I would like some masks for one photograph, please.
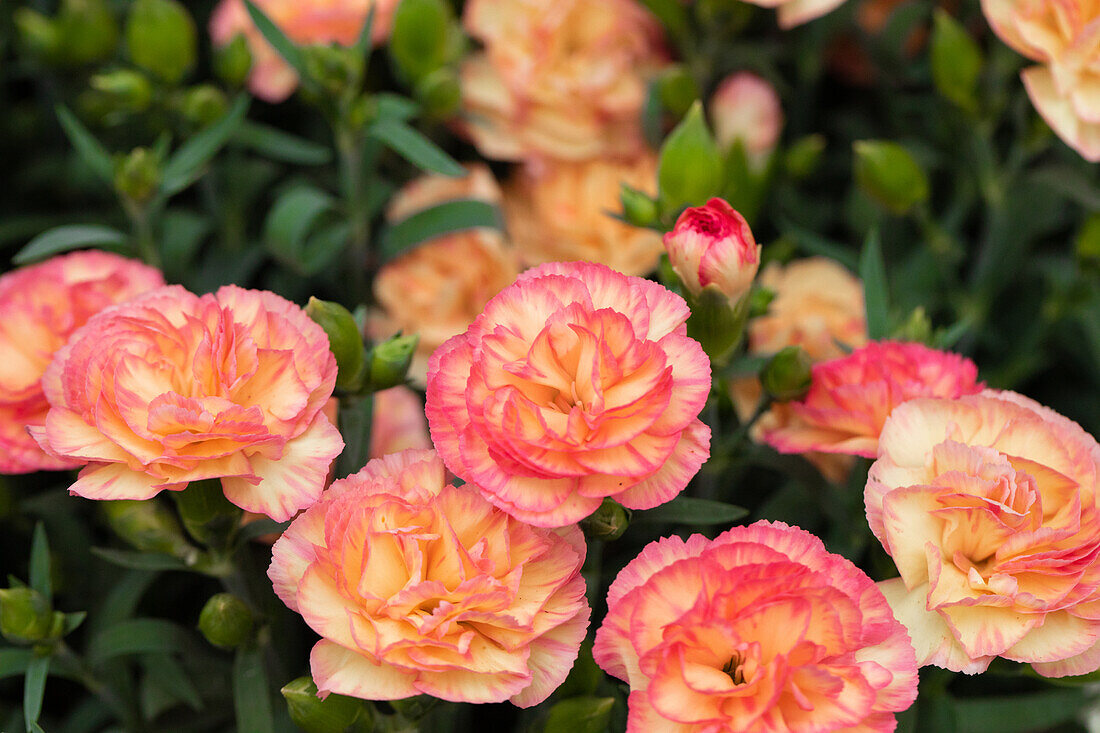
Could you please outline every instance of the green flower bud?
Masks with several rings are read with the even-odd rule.
[[[867,194],[884,206],[899,215],[906,213],[915,205],[926,201],[930,195],[928,179],[924,171],[908,151],[900,145],[887,141],[868,141],[854,142],[856,180]]]
[[[697,101],[677,127],[668,136],[661,149],[658,172],[660,198],[664,214],[674,214],[687,205],[701,205],[721,191],[723,180],[722,160],[714,140],[705,122],[701,103]]]
[[[370,707],[357,699],[337,694],[330,694],[323,700],[317,697],[318,690],[311,677],[300,677],[284,686],[280,691],[287,703],[288,711],[293,722],[306,733],[342,733],[353,724],[364,730],[373,730],[372,711]]]
[[[199,85],[189,89],[184,93],[181,104],[181,112],[190,124],[196,129],[204,127],[221,118],[226,114],[229,106],[225,94],[219,89],[211,85]]]
[[[221,648],[230,649],[237,647],[249,640],[254,625],[252,612],[241,599],[230,593],[220,593],[211,597],[206,603],[200,613],[198,627],[203,636],[213,645]]]
[[[0,589],[0,634],[11,643],[26,644],[42,642],[60,636],[60,629],[55,629],[56,623],[55,614],[49,602],[43,595],[28,587],[17,587],[8,589]]]
[[[127,69],[117,69],[112,71],[96,75],[91,78],[90,83],[92,88],[104,94],[118,111],[133,112],[141,112],[147,109],[152,101],[153,89],[147,77],[141,73]]]
[[[826,146],[826,141],[824,136],[820,134],[811,134],[798,139],[787,149],[784,158],[784,164],[788,175],[797,180],[801,180],[810,176],[817,168]]]
[[[944,97],[965,109],[976,109],[975,92],[983,62],[979,46],[962,25],[941,8],[936,8],[934,12],[934,25],[930,43],[930,52],[932,75],[936,88]]]
[[[812,361],[807,353],[799,346],[788,346],[776,353],[765,365],[760,375],[762,385],[766,393],[777,401],[790,401],[800,399],[810,388],[812,375],[811,373]]]
[[[64,0],[57,16],[58,29],[62,55],[65,62],[75,66],[100,62],[113,56],[118,45],[119,29],[115,18],[106,0]]]
[[[677,116],[681,116],[687,113],[695,101],[701,97],[701,92],[697,83],[686,67],[680,64],[673,64],[663,70],[657,80],[657,88],[662,105],[668,110]]]
[[[894,331],[891,337],[894,340],[913,342],[918,342],[930,345],[933,338],[933,330],[931,322],[922,306],[918,306],[911,313],[904,323]]]
[[[195,64],[197,53],[197,31],[193,20],[184,7],[174,0],[135,0],[131,8],[126,28],[126,39],[130,58],[135,64],[166,82],[173,84],[179,83]]]
[[[750,293],[748,308],[749,309],[748,318],[753,318],[762,316],[766,314],[771,302],[775,299],[776,295],[775,291],[766,287],[757,285]]]
[[[337,387],[351,391],[356,391],[362,386],[366,368],[364,346],[359,329],[352,314],[345,308],[337,303],[325,301],[311,297],[305,309],[307,315],[323,329],[328,336],[330,349],[335,357],[338,367]]]
[[[370,369],[370,383],[372,390],[379,391],[405,382],[407,373],[419,341],[419,335],[415,334],[410,336],[395,336],[380,344],[376,345],[372,353]]]
[[[607,496],[595,511],[580,522],[580,526],[587,538],[612,541],[620,538],[628,527],[632,516],[632,512]]]
[[[146,202],[155,194],[159,186],[161,178],[160,161],[154,152],[145,148],[136,148],[128,155],[120,155],[115,158],[114,187],[124,198],[139,204]]]
[[[53,19],[28,8],[16,8],[12,15],[20,45],[27,55],[41,60],[47,63],[56,64],[60,62],[61,56],[61,47],[60,34],[57,24]]]
[[[238,33],[228,44],[215,49],[213,59],[213,69],[218,78],[231,87],[240,87],[244,85],[247,79],[253,63],[252,55],[246,38],[243,33]]]
[[[335,98],[342,97],[346,92],[358,92],[365,69],[364,57],[354,49],[338,45],[313,45],[302,49],[307,77],[326,95]]]
[[[448,5],[441,0],[402,0],[395,11],[389,45],[389,52],[396,66],[405,78],[416,82],[445,65],[448,53],[448,33],[452,20]]]
[[[172,512],[161,503],[151,500],[124,500],[104,501],[98,503],[108,524],[115,534],[136,549],[145,552],[161,553],[183,558],[194,554],[195,550],[188,542],[178,521]]]
[[[450,117],[458,110],[461,100],[461,90],[457,76],[451,68],[442,67],[422,77],[416,86],[415,95],[422,105],[426,114],[435,119],[445,119]]]
[[[207,479],[193,482],[184,490],[171,492],[184,526],[187,531],[193,538],[207,547],[220,548],[228,546],[230,539],[239,526],[243,511],[226,499],[219,479]]]
[[[658,216],[657,204],[652,197],[624,183],[620,187],[620,199],[623,209],[623,218],[632,225],[639,227],[648,227],[657,222]]]
[[[603,733],[608,730],[615,701],[613,697],[601,697],[588,696],[565,699],[551,706],[544,728],[543,733]]]

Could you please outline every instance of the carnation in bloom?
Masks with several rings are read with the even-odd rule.
[[[762,78],[750,72],[737,72],[725,78],[712,96],[708,105],[716,139],[723,148],[729,148],[739,139],[750,159],[758,159],[768,156],[778,143],[783,124],[783,114],[778,95],[772,85]]]
[[[433,441],[449,470],[480,489],[487,499],[510,514],[538,526],[562,526],[585,518],[609,495],[629,508],[648,509],[670,500],[683,489],[709,455],[710,429],[697,418],[710,390],[710,363],[699,344],[686,336],[687,307],[683,300],[654,282],[622,274],[592,263],[555,263],[532,269],[493,299],[466,332],[449,340],[433,354],[429,367],[426,410]]]
[[[465,5],[463,24],[469,35],[484,44],[484,50],[469,57],[459,71],[465,119],[463,125],[480,152],[490,159],[516,160],[540,157],[567,160],[636,155],[645,145],[639,121],[649,79],[664,62],[661,26],[636,0],[472,0]]]
[[[408,449],[431,449],[431,443],[422,401],[415,391],[403,386],[397,386],[374,393],[373,397],[372,422],[370,441],[370,457],[374,458]]]
[[[880,439],[880,457],[871,467],[865,495],[869,525],[899,569],[900,578],[879,583],[899,620],[909,629],[919,662],[973,674],[984,671],[995,656],[1030,663],[1041,674],[1051,677],[1089,673],[1100,668],[1100,524],[1097,509],[1097,490],[1100,485],[1100,445],[1074,422],[1013,392],[988,392],[956,399],[916,399],[898,407],[887,420]]]
[[[350,46],[356,42],[372,7],[374,11],[371,39],[378,44],[388,37],[398,0],[255,0],[255,4],[296,44],[321,45],[333,43]],[[292,94],[298,83],[297,74],[267,42],[252,22],[243,0],[222,0],[211,15],[209,30],[214,46],[228,45],[238,34],[243,34],[248,42],[253,61],[248,82],[250,90],[257,96],[269,102],[281,102]]]
[[[316,501],[324,487],[330,464],[344,446],[339,434],[321,410],[333,392],[337,370],[325,333],[296,305],[271,293],[226,286],[213,295],[197,296],[176,285],[156,290],[95,315],[57,352],[42,381],[50,407],[44,427],[34,430],[40,445],[61,458],[88,462],[69,492],[92,499],[147,499],[164,490],[184,490],[191,481],[220,478],[227,499],[242,508],[282,521]]]
[[[484,500],[477,491],[445,484],[443,462],[431,451],[410,450],[371,461],[358,473],[333,483],[320,501],[298,516],[274,546],[269,575],[280,598],[322,636],[310,656],[312,675],[322,696],[332,692],[373,700],[393,700],[424,693],[444,700],[478,703],[509,701],[523,708],[542,702],[567,676],[586,632],[590,613],[580,572],[585,553],[583,537],[576,525],[558,530],[537,529],[512,518]]]
[[[372,337],[381,340],[399,331],[421,336],[408,375],[416,384],[424,384],[429,356],[448,339],[464,331],[480,313],[488,300],[514,281],[520,270],[516,253],[505,241],[499,229],[476,228],[447,234],[421,244],[383,266],[374,280],[374,295],[380,306],[370,319],[368,329]],[[462,179],[435,175],[423,177],[409,184],[396,195],[387,212],[389,220],[401,220],[431,206],[458,199],[475,199],[498,204],[502,195],[489,169],[483,165],[473,165]]]
[[[139,262],[116,255],[93,250],[63,255],[0,276],[0,390],[0,473],[10,474],[70,468],[81,465],[81,460],[50,455],[43,451],[27,431],[27,427],[43,425],[49,406],[40,383],[53,355],[76,329],[101,309],[164,285],[161,272]]]
[[[828,13],[843,4],[844,0],[744,0],[759,7],[776,8],[779,27],[788,29],[817,18]]]
[[[791,419],[786,425],[766,432],[763,439],[781,452],[823,451],[874,458],[878,452],[878,438],[886,419],[897,406],[915,397],[942,397],[950,399],[979,392],[984,386],[976,380],[977,369],[973,362],[960,355],[934,350],[920,343],[873,342],[845,357],[813,365],[811,388],[803,400],[789,404]]]
[[[621,210],[619,195],[623,183],[654,196],[657,167],[656,156],[648,152],[629,161],[598,159],[580,163],[549,162],[527,165],[518,171],[505,189],[504,210],[509,232],[525,265],[534,265],[557,261],[585,261],[601,263],[627,275],[642,275],[655,270],[663,250],[660,234],[649,229],[634,227],[612,217],[608,213]]]
[[[711,541],[700,535],[664,538],[650,544],[620,572],[608,591],[608,614],[595,636],[594,655],[599,667],[630,684],[628,733],[750,731],[765,733],[883,732],[895,730],[895,713],[909,708],[917,694],[917,664],[906,633],[875,584],[851,562],[826,550],[820,540],[803,530],[780,523],[762,521],[746,527],[735,527]]]
[[[714,288],[735,303],[748,293],[759,266],[761,246],[756,243],[747,221],[723,199],[713,197],[705,206],[688,208],[680,214],[673,230],[665,235],[663,240],[672,266],[690,292],[697,295],[707,288]]]
[[[982,9],[995,32],[1011,48],[1039,64],[1023,70],[1022,78],[1030,98],[1038,111],[1063,141],[1091,162],[1100,162],[1100,5],[1094,0],[982,0]]]

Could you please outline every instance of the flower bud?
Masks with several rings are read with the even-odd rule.
[[[911,313],[904,323],[896,329],[891,336],[891,340],[910,342],[917,342],[930,345],[933,338],[933,331],[931,322],[923,306],[917,306]]]
[[[867,194],[884,206],[900,216],[917,204],[926,201],[929,196],[929,184],[925,173],[909,152],[903,146],[887,141],[856,141],[853,145],[855,156],[855,174],[858,183]]]
[[[424,76],[416,85],[415,96],[420,102],[426,114],[430,117],[436,119],[445,119],[451,117],[459,108],[461,101],[461,90],[457,76],[452,69],[444,67],[436,70]]]
[[[243,86],[247,80],[253,63],[252,55],[246,38],[243,33],[238,33],[230,42],[222,46],[216,46],[214,50],[213,63],[213,69],[217,77],[231,87],[237,88]]]
[[[609,497],[605,497],[599,507],[590,515],[580,522],[580,526],[587,538],[611,541],[619,539],[628,528],[632,515],[631,511]]]
[[[778,95],[770,83],[755,74],[748,72],[737,72],[725,78],[711,98],[709,105],[710,117],[713,123],[715,137],[720,148],[727,149],[740,140],[750,161],[766,158],[778,143],[783,123],[783,114]]]
[[[116,110],[134,113],[141,112],[148,108],[152,100],[153,90],[148,78],[141,73],[127,69],[118,69],[93,76],[89,82],[92,88],[106,95]]]
[[[62,56],[65,63],[74,66],[96,63],[112,57],[118,44],[119,28],[113,13],[106,0],[64,0],[56,17]]]
[[[330,349],[335,357],[338,367],[337,388],[356,391],[361,387],[365,374],[364,346],[360,332],[353,315],[345,308],[338,303],[325,301],[311,297],[305,309],[307,315],[323,329],[328,336]]]
[[[975,92],[983,61],[979,46],[962,25],[941,8],[936,8],[934,12],[934,24],[930,45],[930,53],[933,82],[940,94],[964,109],[976,108]]]
[[[674,64],[663,69],[657,81],[657,87],[661,102],[664,107],[675,115],[685,115],[693,104],[700,96],[700,90],[695,80],[684,65]]]
[[[134,64],[166,82],[173,84],[179,83],[195,63],[197,52],[197,31],[193,20],[184,7],[174,0],[135,0],[131,8],[126,28],[126,40],[130,58]]]
[[[161,177],[160,162],[154,152],[145,148],[136,148],[128,155],[117,156],[115,160],[114,179],[114,187],[124,198],[139,204],[146,202],[155,194],[160,184]]]
[[[240,524],[243,511],[226,499],[220,480],[215,478],[191,482],[185,490],[171,492],[184,526],[193,538],[207,547],[220,548],[227,546],[230,539]]]
[[[419,335],[414,334],[410,336],[395,336],[375,346],[372,353],[370,369],[370,383],[372,390],[377,391],[405,383],[407,373],[419,340]]]
[[[777,295],[776,291],[766,287],[759,286],[750,292],[748,307],[748,318],[755,318],[766,314],[771,303],[775,299]]]
[[[330,694],[323,700],[317,697],[318,689],[310,677],[306,676],[296,679],[284,686],[280,691],[286,701],[291,720],[306,733],[341,733],[354,724],[358,729],[373,730],[371,708],[359,700],[339,694]]]
[[[60,624],[64,623],[63,614],[55,613],[46,597],[29,587],[16,587],[7,589],[0,589],[0,634],[10,642],[18,644],[29,644],[59,638],[61,634]]]
[[[658,180],[661,203],[665,212],[677,212],[685,205],[697,205],[714,195],[721,189],[723,178],[721,156],[704,120],[701,103],[696,102],[681,122],[669,135],[661,148],[658,171]]]
[[[358,92],[365,69],[364,59],[360,53],[354,49],[338,45],[313,45],[302,49],[307,78],[324,94],[332,98],[339,98],[350,92]]]
[[[807,353],[799,346],[787,346],[774,355],[765,365],[760,375],[762,385],[766,393],[776,400],[785,402],[800,399],[810,388],[812,376],[812,361]]]
[[[237,647],[249,640],[254,625],[252,612],[241,599],[230,593],[219,593],[209,598],[200,613],[198,627],[203,636],[213,645],[221,648],[230,649]]]
[[[816,170],[826,146],[826,141],[823,135],[814,133],[798,139],[787,148],[784,158],[784,162],[788,175],[797,180],[801,180],[807,178]]]
[[[448,53],[449,27],[452,21],[447,4],[440,0],[402,0],[397,6],[393,19],[393,26],[389,43],[389,51],[397,67],[405,78],[415,83],[445,64]]]
[[[101,509],[108,524],[117,536],[139,551],[161,553],[183,558],[194,553],[194,549],[187,540],[178,521],[171,511],[162,504],[154,500],[116,500],[100,502]]]
[[[51,64],[59,63],[61,58],[61,45],[59,28],[55,20],[29,8],[22,7],[15,9],[12,16],[21,48],[27,55]]]
[[[703,206],[688,208],[679,216],[672,231],[666,234],[663,241],[672,266],[689,292],[697,296],[706,288],[716,289],[728,299],[731,307],[749,291],[759,266],[761,246],[756,243],[747,221],[723,199],[713,198]]]
[[[658,218],[658,211],[656,201],[650,196],[622,182],[620,190],[620,199],[623,209],[623,218],[629,223],[637,227],[648,227],[656,223]]]
[[[184,93],[181,103],[181,112],[191,126],[197,129],[204,127],[221,118],[225,115],[228,109],[228,102],[224,93],[219,89],[211,85],[205,84],[190,88]]]

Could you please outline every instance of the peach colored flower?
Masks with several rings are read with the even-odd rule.
[[[139,262],[116,255],[92,250],[63,255],[0,276],[0,391],[0,473],[10,474],[71,468],[81,465],[82,461],[53,456],[44,452],[27,432],[27,427],[44,425],[49,405],[43,392],[41,380],[53,355],[76,329],[101,309],[164,285],[160,272]]]
[[[1019,53],[1040,64],[1024,70],[1021,75],[1029,96],[1038,111],[1060,138],[1090,162],[1100,162],[1100,4],[1093,0],[982,0],[982,9],[992,28],[1005,43]]]
[[[956,354],[934,350],[921,344],[885,341],[869,343],[846,357],[816,364],[812,368],[812,385],[803,400],[789,404],[791,419],[786,425],[765,432],[763,439],[782,453],[800,453],[806,451],[838,453],[874,458],[878,452],[878,438],[886,419],[897,406],[915,397],[942,397],[950,399],[981,391],[984,385],[976,381],[977,369],[972,361]]]
[[[227,499],[240,507],[282,521],[317,500],[324,486],[330,463],[344,446],[338,432],[321,412],[334,387],[337,369],[324,331],[297,306],[271,293],[226,286],[213,295],[197,296],[178,286],[169,286],[105,310],[90,319],[55,356],[42,381],[50,407],[44,427],[33,431],[40,444],[52,454],[88,463],[69,492],[92,499],[147,499],[164,490],[184,490],[191,481],[220,478]]]
[[[563,162],[547,162],[527,165],[517,171],[505,190],[504,212],[509,233],[525,265],[535,265],[549,262],[581,260],[601,263],[627,275],[643,275],[655,269],[663,251],[661,235],[652,230],[634,227],[613,218],[609,213],[621,211],[620,188],[623,183],[651,195],[656,193],[657,158],[649,152],[630,161],[599,159],[579,163]]]
[[[1100,445],[1074,422],[1018,394],[988,391],[954,400],[924,398],[907,402],[892,413],[881,433],[879,458],[871,467],[865,495],[869,525],[897,566],[901,577],[879,583],[899,620],[908,627],[920,662],[972,674],[984,671],[994,656],[1029,663],[1042,675],[1056,677],[1092,672],[1100,668],[1100,520],[1097,510],[1097,490],[1100,485]]]
[[[422,401],[414,391],[406,387],[399,386],[377,392],[373,395],[372,424],[369,457],[375,458],[409,449],[428,449],[432,447],[428,432],[427,422]]]
[[[784,29],[788,29],[817,18],[828,13],[843,4],[844,0],[744,0],[759,7],[776,8],[779,26]]]
[[[566,677],[586,632],[590,614],[580,570],[585,554],[584,539],[576,525],[556,531],[530,527],[488,504],[475,490],[446,485],[443,462],[431,451],[410,450],[371,461],[358,473],[333,483],[321,500],[297,517],[274,547],[269,576],[279,597],[322,637],[311,653],[311,673],[323,697],[332,692],[374,700],[394,700],[423,693],[446,700],[477,703],[509,701],[523,708],[542,702]]]
[[[723,199],[713,197],[705,206],[687,208],[679,216],[672,231],[664,235],[663,241],[672,266],[689,292],[697,296],[706,288],[715,289],[735,304],[750,290],[759,265],[761,247],[756,242],[747,221]]]
[[[851,562],[826,550],[820,540],[802,529],[763,520],[747,527],[736,527],[711,540],[699,535],[665,538],[651,543],[619,573],[609,590],[607,616],[597,632],[593,651],[596,662],[608,673],[630,683],[627,733],[750,731],[764,733],[887,732],[895,729],[895,713],[909,708],[917,694],[917,665],[906,632],[873,582]]]
[[[778,143],[784,120],[783,113],[778,95],[773,86],[761,77],[750,72],[737,72],[726,77],[714,93],[708,105],[716,139],[721,147],[728,148],[737,140],[741,141],[750,159],[766,158]]]
[[[493,299],[467,332],[449,340],[433,354],[429,367],[426,410],[433,441],[450,471],[478,487],[489,501],[514,516],[539,526],[559,526],[576,522],[595,510],[606,495],[633,509],[651,508],[671,499],[683,489],[709,455],[710,429],[697,418],[710,389],[710,363],[699,344],[686,336],[687,307],[683,300],[652,281],[624,275],[592,263],[553,263],[530,270]]]
[[[644,146],[640,120],[648,80],[665,61],[661,26],[636,0],[470,0],[465,7],[463,22],[469,35],[484,44],[484,50],[469,57],[462,65],[460,79],[465,119],[462,125],[482,154],[490,159],[517,160],[540,157],[569,160],[637,154]]]
[[[399,331],[419,334],[420,339],[409,374],[413,382],[423,385],[426,376],[428,357],[446,340],[464,331],[480,313],[490,298],[514,281],[520,270],[516,254],[497,229],[477,228],[445,235],[421,244],[383,266],[374,280],[374,295],[381,309],[371,314],[367,329],[372,338],[383,339]],[[472,165],[468,176],[456,179],[439,176],[426,176],[411,183],[399,192],[389,206],[388,218],[398,221],[434,205],[457,199],[476,199],[499,204],[501,193],[491,173],[485,165]]]
[[[372,6],[374,10],[372,41],[377,44],[383,42],[389,35],[394,13],[399,0],[255,0],[255,4],[296,44],[321,45],[334,43],[350,47],[357,40]],[[225,46],[241,33],[246,37],[253,59],[248,86],[255,95],[269,102],[278,103],[289,97],[297,87],[298,78],[296,73],[267,42],[252,22],[243,0],[221,0],[211,15],[209,33],[215,46]]]

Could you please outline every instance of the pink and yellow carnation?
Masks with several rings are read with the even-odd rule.
[[[43,451],[27,431],[28,426],[42,426],[50,406],[42,389],[42,378],[55,352],[63,346],[71,334],[92,316],[107,307],[164,285],[160,271],[139,262],[109,253],[91,250],[64,255],[0,276],[0,392],[0,473],[10,474],[71,468],[81,465],[83,460],[52,455]]]
[[[935,350],[918,343],[872,342],[845,357],[813,365],[811,388],[802,401],[789,403],[790,417],[786,424],[765,432],[764,440],[782,453],[814,451],[846,454],[874,458],[877,454],[879,435],[888,416],[898,405],[917,397],[942,397],[950,399],[981,391],[984,384],[977,382],[977,369],[972,361],[956,354]]]
[[[744,0],[750,3],[762,7],[776,9],[779,26],[784,29],[788,29],[815,19],[832,11],[843,4],[845,0]]]
[[[917,694],[917,664],[906,632],[873,582],[851,562],[826,550],[818,538],[796,527],[762,521],[746,527],[736,527],[711,540],[699,535],[665,538],[651,543],[619,573],[609,590],[607,616],[597,632],[593,652],[597,663],[608,673],[630,683],[627,733],[705,733],[730,730],[766,733],[884,732],[895,730],[895,713],[909,708]]]
[[[698,296],[705,288],[715,289],[735,304],[749,291],[759,266],[761,246],[757,244],[746,219],[723,199],[713,197],[705,206],[687,208],[679,216],[672,231],[665,234],[663,240],[671,265],[689,292]]]
[[[242,508],[282,521],[314,502],[322,493],[330,464],[344,446],[339,434],[322,412],[334,388],[337,368],[324,331],[294,304],[271,293],[225,286],[216,293],[199,297],[178,286],[168,286],[106,310],[91,318],[56,354],[42,381],[50,407],[44,426],[33,431],[41,446],[58,457],[87,463],[69,492],[92,499],[147,499],[164,490],[184,490],[192,480],[220,479],[227,499]]]
[[[687,307],[683,300],[652,281],[627,276],[592,263],[554,263],[531,269],[493,299],[466,332],[449,340],[434,353],[429,367],[426,411],[434,443],[450,471],[478,487],[489,501],[516,517],[539,526],[562,526],[585,518],[608,496],[633,509],[651,508],[672,499],[684,488],[709,455],[710,430],[698,417],[710,390],[710,363],[699,344],[686,336]]]
[[[322,499],[297,518],[275,544],[269,574],[278,596],[323,638],[314,646],[310,659],[312,675],[322,696],[333,692],[373,700],[392,700],[423,694],[451,701],[478,703],[509,701],[523,708],[543,701],[567,676],[586,632],[590,614],[580,570],[586,552],[582,535],[576,525],[558,530],[538,529],[516,520],[486,502],[476,490],[446,484],[444,465],[434,452],[410,450],[371,461],[358,473],[333,483]]]
[[[1088,673],[1100,668],[1100,526],[1096,492],[1100,484],[1100,445],[1074,422],[1018,394],[988,391],[955,399],[916,399],[897,408],[887,421],[881,435],[879,458],[871,467],[865,495],[869,525],[897,566],[901,577],[879,583],[899,620],[909,629],[920,665],[930,664],[972,674],[984,671],[995,656],[1031,664],[1042,676],[1055,677]]]

